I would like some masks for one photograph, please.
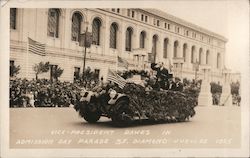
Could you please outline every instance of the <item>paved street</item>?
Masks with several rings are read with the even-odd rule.
[[[10,147],[13,148],[225,148],[223,147],[231,148],[240,147],[240,134],[241,130],[240,119],[240,107],[233,106],[229,107],[207,106],[209,107],[196,107],[196,114],[190,121],[181,123],[174,123],[154,124],[144,121],[141,123],[135,123],[132,127],[118,128],[112,126],[110,119],[103,117],[95,124],[89,124],[79,117],[73,108],[14,108],[10,109]]]

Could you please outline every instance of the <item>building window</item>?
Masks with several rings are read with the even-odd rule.
[[[141,21],[144,21],[144,16],[145,15],[141,14]]]
[[[140,35],[140,48],[145,48],[145,41],[146,35],[145,31],[142,31]]]
[[[161,21],[157,20],[157,26],[160,26],[160,22]]]
[[[14,60],[10,60],[10,72],[9,73],[10,77],[13,77],[14,75],[14,66],[15,68]]]
[[[203,64],[202,61],[202,55],[203,51],[201,47],[199,50],[199,64]]]
[[[60,13],[59,9],[49,9],[48,14],[48,28],[47,32],[48,36],[54,37],[58,38],[59,36],[59,19]]]
[[[118,27],[116,23],[112,23],[110,29],[110,48],[112,48],[116,49],[117,47],[117,33]]]
[[[178,49],[178,45],[179,45],[178,41],[175,41],[174,44],[174,58],[177,58]]]
[[[192,46],[191,51],[191,63],[195,63],[195,46]]]
[[[120,9],[117,9],[117,13],[120,13]]]
[[[78,41],[79,43],[80,39],[81,28],[82,16],[77,12],[73,14],[72,19],[72,27],[71,29],[72,33],[71,37],[72,41]]]
[[[168,24],[168,30],[170,30],[170,24]]]
[[[114,12],[115,12],[115,8],[110,9]]]
[[[80,78],[80,67],[74,67],[74,81],[77,80],[81,79]]]
[[[196,38],[196,33],[193,32],[192,37],[195,38]]]
[[[132,10],[128,9],[127,12],[127,16],[130,17],[130,11]]]
[[[10,28],[12,29],[16,29],[16,23],[17,13],[17,9],[15,8],[10,8]]]
[[[92,44],[96,45],[100,45],[100,38],[101,26],[101,22],[99,18],[95,18],[93,21],[92,27],[92,31],[93,39]]]
[[[132,10],[132,18],[134,18],[135,14],[134,10],[133,12]]]
[[[189,32],[190,31],[186,30],[186,36],[189,36]]]
[[[163,58],[167,58],[168,56],[168,40],[166,37],[164,40],[163,56]]]
[[[157,47],[158,38],[157,34],[156,36],[155,34],[153,37],[152,43],[153,42],[152,52],[153,56],[153,59],[155,63],[156,61]]]
[[[95,69],[94,72],[94,77],[95,79],[99,79],[100,71],[100,69]]]
[[[145,22],[149,21],[148,20],[148,16],[145,16]]]
[[[131,27],[129,27],[128,29],[127,27],[126,34],[126,42],[125,40],[126,44],[125,42],[126,50],[127,51],[131,51],[132,47],[132,37],[133,31]]]
[[[187,52],[187,45],[186,42],[183,46],[183,56],[184,62],[186,62],[187,54],[186,56]]]
[[[166,24],[165,22],[164,27],[167,28],[167,23]]]
[[[208,66],[209,62],[209,50],[207,50],[206,53],[206,63]]]

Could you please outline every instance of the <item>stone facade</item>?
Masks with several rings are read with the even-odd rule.
[[[58,35],[53,37],[48,35],[48,21],[49,9],[27,9],[17,8],[15,14],[15,27],[11,26],[10,33],[10,60],[14,61],[15,65],[20,65],[21,69],[18,77],[31,79],[36,77],[32,67],[41,61],[48,61],[53,65],[57,65],[65,70],[59,79],[66,81],[73,81],[75,68],[79,68],[82,73],[83,65],[83,56],[84,48],[79,45],[79,41],[72,41],[72,17],[76,12],[82,17],[80,33],[84,33],[87,27],[89,32],[92,32],[94,18],[100,21],[99,39],[98,44],[94,43],[87,50],[86,66],[100,71],[100,77],[102,76],[106,79],[108,68],[116,69],[117,54],[127,60],[130,64],[130,69],[135,68],[148,68],[148,53],[152,53],[153,48],[156,53],[155,58],[155,62],[163,62],[167,69],[170,64],[174,66],[173,71],[176,76],[192,79],[196,76],[194,68],[195,62],[200,62],[200,68],[198,72],[198,78],[202,79],[204,75],[208,75],[208,81],[222,81],[222,69],[224,68],[225,50],[226,38],[200,27],[168,14],[155,9],[121,9],[117,8],[103,9],[74,9],[70,8],[66,9],[58,9],[59,13],[58,28]],[[29,37],[38,42],[46,44],[46,56],[41,56],[27,52],[28,47],[27,42]],[[112,24],[116,24],[117,28],[116,44],[115,48],[110,48],[110,29]],[[129,27],[132,31],[131,38],[131,50],[126,51],[126,31]],[[142,48],[140,38],[142,31],[145,33],[144,48]],[[46,73],[39,76],[43,78],[49,78],[51,73]],[[204,74],[203,67],[209,68],[208,74]]]

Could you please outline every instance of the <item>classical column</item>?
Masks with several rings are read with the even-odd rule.
[[[178,40],[177,53],[177,58],[182,58],[183,56],[183,49],[182,51],[183,46],[181,42],[179,41]]]
[[[119,26],[118,31],[119,29],[118,34],[118,38],[117,42],[118,48],[118,54],[121,54],[119,55],[123,54],[124,51],[125,53],[125,45],[126,33],[126,29],[124,25],[125,25],[124,22],[120,25],[122,26]]]
[[[191,63],[191,50],[189,45],[187,45],[186,52],[186,59],[185,64],[186,66],[184,67],[188,68],[191,66],[189,66]]]
[[[231,106],[232,104],[232,98],[230,84],[231,79],[231,75],[230,70],[224,69],[222,73],[223,77],[222,92],[222,94],[220,100],[220,105],[225,106]]]
[[[150,31],[148,32],[147,32],[145,44],[145,47],[147,51],[147,58],[146,56],[147,60],[148,62],[149,60],[149,56],[148,56],[151,52],[152,54],[152,45],[153,47],[152,42],[152,32]]]
[[[110,37],[110,25],[112,25],[108,22],[109,20],[110,19],[106,17],[105,19],[105,23],[103,24],[101,32],[103,33],[101,36],[101,46],[104,51],[101,51],[102,56],[103,54],[103,52],[109,52],[110,48],[109,45],[110,39],[109,41]]]
[[[157,51],[157,58],[156,56],[157,60],[155,61],[159,62],[163,62],[163,40],[162,36],[159,36],[157,43],[158,46]]]
[[[133,40],[132,49],[136,49],[140,48],[139,41],[140,43],[140,33],[138,29],[134,28],[132,29],[134,29]]]
[[[212,105],[212,95],[210,91],[210,66],[201,65],[200,67],[203,72],[201,88],[198,99],[198,105],[203,106],[208,106]]]

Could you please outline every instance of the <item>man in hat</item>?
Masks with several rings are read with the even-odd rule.
[[[176,89],[176,85],[173,79],[173,75],[171,74],[169,74],[168,82],[166,86],[166,89],[169,90],[175,90]]]
[[[152,70],[156,71],[157,73],[156,78],[157,76],[157,85],[162,89],[166,89],[166,85],[165,87],[167,81],[169,77],[169,74],[167,69],[165,67],[164,69],[163,63],[157,63],[159,64],[152,63],[151,66]]]
[[[182,92],[183,90],[183,84],[181,83],[181,79],[178,77],[176,77],[175,80],[176,87],[175,90],[178,91]]]

